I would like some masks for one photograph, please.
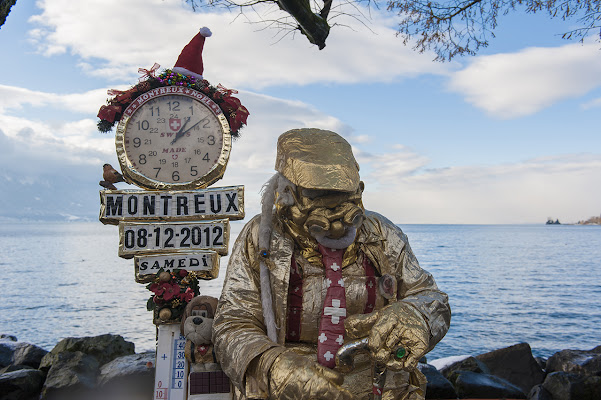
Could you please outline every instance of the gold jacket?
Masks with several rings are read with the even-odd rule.
[[[271,240],[269,266],[276,325],[278,329],[278,343],[272,342],[267,336],[263,321],[260,291],[258,234],[260,217],[256,215],[243,229],[234,245],[227,270],[223,289],[213,326],[213,341],[218,361],[237,389],[236,398],[268,398],[264,382],[258,382],[246,372],[251,361],[270,348],[283,345],[299,349],[299,344],[286,343],[286,318],[289,280],[292,254],[299,257],[294,248],[294,242],[282,229],[275,220]],[[421,268],[408,243],[406,235],[391,222],[381,215],[366,211],[366,219],[358,231],[356,243],[362,254],[368,257],[380,276],[386,274],[394,276],[397,282],[397,299],[414,306],[424,318],[430,330],[429,351],[444,337],[449,327],[451,314],[447,295],[439,290],[431,274]],[[351,373],[348,386],[345,377],[345,386],[359,397],[364,397],[371,389],[369,361],[363,367],[356,360],[356,373]],[[401,371],[396,377],[387,378],[386,390],[406,391],[408,376]],[[376,310],[386,305],[388,301],[379,298],[376,304]],[[298,352],[306,354],[312,343],[308,343]],[[347,298],[360,295],[347,289]],[[323,304],[318,304],[313,308],[321,311]],[[395,396],[391,398],[410,398]]]

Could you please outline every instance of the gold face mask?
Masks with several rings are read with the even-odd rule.
[[[336,241],[352,233],[352,239],[350,236],[347,241],[353,241],[356,230],[362,223],[364,216],[364,211],[362,206],[361,197],[364,186],[362,182],[355,193],[305,189],[299,188],[295,191],[288,189],[296,203],[282,210],[292,231],[301,236],[309,236],[321,243],[324,238]]]

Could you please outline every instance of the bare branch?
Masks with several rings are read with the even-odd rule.
[[[551,18],[576,19],[581,25],[564,33],[564,39],[578,38],[582,41],[595,30],[599,30],[598,40],[601,41],[601,0],[387,0],[387,10],[398,14],[397,35],[401,37],[404,44],[411,45],[413,49],[421,53],[432,49],[436,54],[436,60],[442,61],[451,59],[459,55],[474,55],[480,48],[488,46],[489,40],[493,38],[499,15],[506,15],[519,9],[527,13],[546,12]],[[269,4],[277,6],[282,15],[272,19],[266,19],[266,14],[261,15],[266,27],[272,27],[294,33],[300,31],[312,43],[323,49],[330,30],[331,26],[346,26],[338,22],[338,18],[345,17],[353,18],[366,25],[364,21],[368,20],[359,5],[366,5],[368,10],[372,4],[377,5],[375,0],[185,0],[194,10],[201,5],[217,7],[238,8],[242,10],[256,6]],[[351,12],[344,11],[343,6],[350,7]]]

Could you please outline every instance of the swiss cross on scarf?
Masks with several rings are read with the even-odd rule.
[[[346,317],[346,301],[344,284],[342,276],[342,261],[344,249],[328,249],[319,244],[319,250],[322,255],[322,259],[325,269],[325,280],[327,288],[322,315],[320,320],[319,333],[317,347],[317,359],[320,364],[329,368],[335,368],[335,355],[344,342],[344,321]]]
[[[197,350],[203,357],[206,354],[209,348],[209,345],[199,345],[197,346]]]

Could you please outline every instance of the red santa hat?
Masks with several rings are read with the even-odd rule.
[[[192,76],[198,79],[203,79],[203,64],[202,53],[206,36],[209,37],[213,34],[208,27],[203,27],[195,36],[184,48],[180,54],[174,68],[172,70],[183,75]]]

